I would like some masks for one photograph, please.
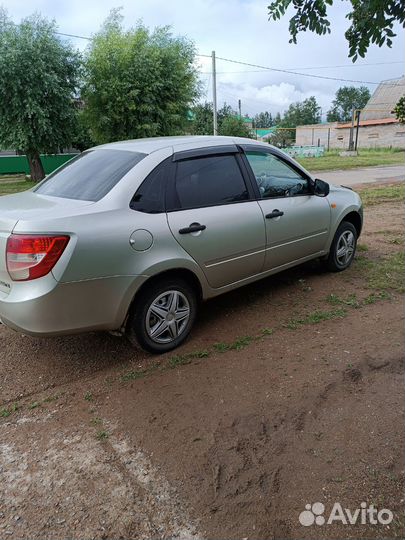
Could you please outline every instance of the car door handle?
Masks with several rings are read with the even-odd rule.
[[[265,216],[267,218],[265,219],[270,219],[283,216],[284,214],[284,212],[282,211],[277,210],[279,209],[274,209],[273,211]]]
[[[206,226],[198,223],[193,223],[188,227],[182,228],[179,230],[179,234],[187,234],[195,232],[202,231],[206,229]]]

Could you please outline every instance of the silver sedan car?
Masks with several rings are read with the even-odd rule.
[[[360,197],[349,188],[333,186],[313,177],[289,156],[270,145],[240,137],[171,137],[125,141],[99,146],[81,154],[60,168],[29,191],[0,198],[0,320],[17,331],[36,336],[60,335],[86,331],[105,330],[123,333],[148,351],[160,353],[175,348],[186,339],[195,320],[199,302],[315,258],[321,258],[330,271],[341,271],[351,265],[362,226],[362,205]]]

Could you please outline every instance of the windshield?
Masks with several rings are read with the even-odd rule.
[[[39,194],[64,198],[92,201],[96,202],[106,195],[121,179],[126,173],[144,158],[146,154],[130,151],[100,149],[86,151],[70,161],[46,178],[34,191]]]

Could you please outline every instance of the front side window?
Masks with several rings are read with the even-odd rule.
[[[273,154],[253,151],[245,153],[253,172],[257,183],[261,198],[282,197],[309,194],[310,192],[309,183],[307,179],[285,162]]]
[[[47,177],[34,191],[39,194],[64,198],[91,201],[98,201],[108,193],[122,178],[132,168],[144,158],[146,154],[136,152],[117,150],[98,149],[84,152]]]
[[[174,189],[170,209],[174,210],[228,204],[248,200],[249,196],[241,171],[234,155],[221,155],[217,156],[210,156],[186,160],[178,161]]]

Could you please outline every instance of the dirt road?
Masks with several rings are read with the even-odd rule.
[[[52,539],[123,538],[247,538],[257,539],[342,538],[404,538],[403,490],[404,484],[403,283],[398,266],[403,248],[402,204],[395,202],[368,207],[358,256],[351,269],[341,274],[324,274],[316,261],[209,302],[203,308],[192,338],[175,354],[153,357],[130,348],[123,340],[107,335],[90,335],[42,340],[24,337],[0,326],[0,502],[0,538]],[[326,520],[335,502],[354,512],[363,502],[392,511],[394,519],[388,524],[330,524],[303,526],[298,519],[306,504],[322,503]]]
[[[325,181],[337,184],[350,185],[357,185],[375,183],[405,181],[405,168],[403,164],[401,165],[397,165],[374,167],[367,167],[350,170],[322,171],[314,173],[314,175],[325,180]]]

